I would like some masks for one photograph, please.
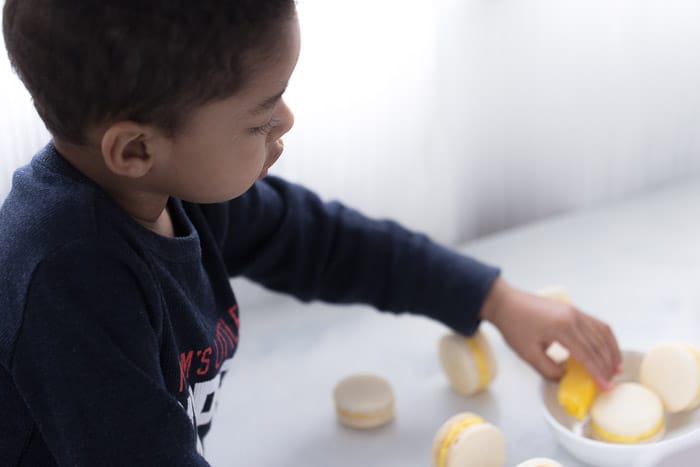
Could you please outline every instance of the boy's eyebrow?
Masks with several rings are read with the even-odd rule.
[[[267,111],[273,108],[277,103],[280,99],[284,93],[286,89],[286,84],[285,87],[278,93],[266,99],[252,110],[251,113],[253,115],[258,115]]]

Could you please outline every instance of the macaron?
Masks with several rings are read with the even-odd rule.
[[[665,422],[663,405],[659,397],[650,389],[638,383],[632,382],[624,382],[616,385],[613,389],[600,393],[595,400],[590,410],[592,434],[597,439],[614,443],[632,444],[655,441],[663,436],[665,429]]]
[[[370,429],[384,425],[394,418],[394,396],[392,388],[388,381],[380,376],[371,374],[355,374],[347,377],[338,382],[335,387],[333,393],[336,414],[339,422],[345,426],[356,429]]]
[[[540,457],[539,458],[535,458],[527,460],[517,465],[516,467],[564,467],[560,463],[554,460],[546,458]]]
[[[553,341],[547,348],[545,352],[548,357],[553,361],[558,364],[562,364],[567,361],[570,356],[569,350],[562,345],[557,341]]]
[[[485,389],[497,374],[497,363],[491,346],[486,336],[480,329],[474,335],[468,336],[452,333],[444,335],[439,342],[439,357],[442,368],[452,389],[461,395],[468,396]]]
[[[470,412],[464,412],[455,415],[448,419],[439,429],[434,438],[432,448],[432,467],[502,467],[505,463],[506,452],[504,436],[501,431],[478,415]]]
[[[568,292],[564,287],[556,286],[551,286],[538,290],[536,293],[537,295],[553,300],[568,304],[572,302],[571,298]]]
[[[640,382],[658,394],[668,412],[675,413],[690,410],[700,405],[700,352],[695,346],[684,343],[662,343],[655,346],[645,354],[640,367]]]
[[[558,401],[568,414],[580,420],[585,418],[599,391],[598,386],[591,375],[582,364],[573,358],[569,358],[566,362],[565,367],[565,372],[558,385],[557,394]]]

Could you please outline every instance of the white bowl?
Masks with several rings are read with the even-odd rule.
[[[687,449],[700,443],[700,409],[678,414],[666,414],[666,432],[663,438],[657,441],[644,444],[622,444],[608,443],[591,438],[587,419],[580,421],[566,413],[557,400],[557,382],[543,381],[541,388],[541,394],[545,409],[544,415],[558,442],[575,457],[586,464],[597,467],[634,467],[647,464],[650,459],[669,455],[681,449]],[[630,381],[639,382],[639,369],[644,353],[635,351],[623,351],[623,363],[624,373],[615,378],[615,382]],[[688,466],[698,466],[700,462],[696,454],[693,461],[688,457]],[[687,464],[675,464],[674,467],[682,467]]]

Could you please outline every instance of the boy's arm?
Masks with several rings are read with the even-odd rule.
[[[357,212],[338,203],[325,203],[308,190],[275,177],[268,177],[253,186],[246,194],[224,205],[201,207],[222,244],[230,275],[244,275],[272,289],[290,293],[303,300],[319,299],[339,303],[359,302],[371,304],[379,309],[396,312],[406,311],[430,316],[463,333],[472,334],[479,322],[479,311],[498,270],[436,244],[424,235],[408,231],[395,222],[371,220]]]
[[[135,275],[134,264],[128,264],[118,253],[99,248],[63,248],[44,261],[35,271],[27,297],[24,318],[9,367],[15,385],[48,447],[58,464],[78,466],[125,465],[207,466],[207,462],[197,453],[195,429],[185,410],[166,388],[160,361],[162,345],[160,329],[167,324],[149,310],[157,309],[153,294],[146,291],[151,285],[136,278],[148,273],[144,269]]]
[[[495,324],[515,351],[546,377],[557,378],[562,372],[545,354],[545,348],[555,340],[565,343],[604,387],[619,365],[621,357],[615,338],[607,325],[569,305],[552,302],[509,286],[499,275],[498,270],[436,244],[423,235],[411,232],[391,221],[373,221],[337,203],[323,203],[313,193],[275,177],[267,177],[241,197],[226,204],[202,207],[215,235],[222,246],[230,275],[243,274],[273,289],[291,293],[304,300],[321,299],[336,302],[365,302],[383,310],[413,312],[432,317],[463,334],[472,334],[483,318]]]

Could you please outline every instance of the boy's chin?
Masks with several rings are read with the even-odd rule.
[[[252,183],[242,191],[240,190],[233,192],[214,194],[204,196],[182,197],[175,196],[183,201],[196,204],[215,204],[227,202],[237,198],[241,196],[247,192],[252,186]]]

